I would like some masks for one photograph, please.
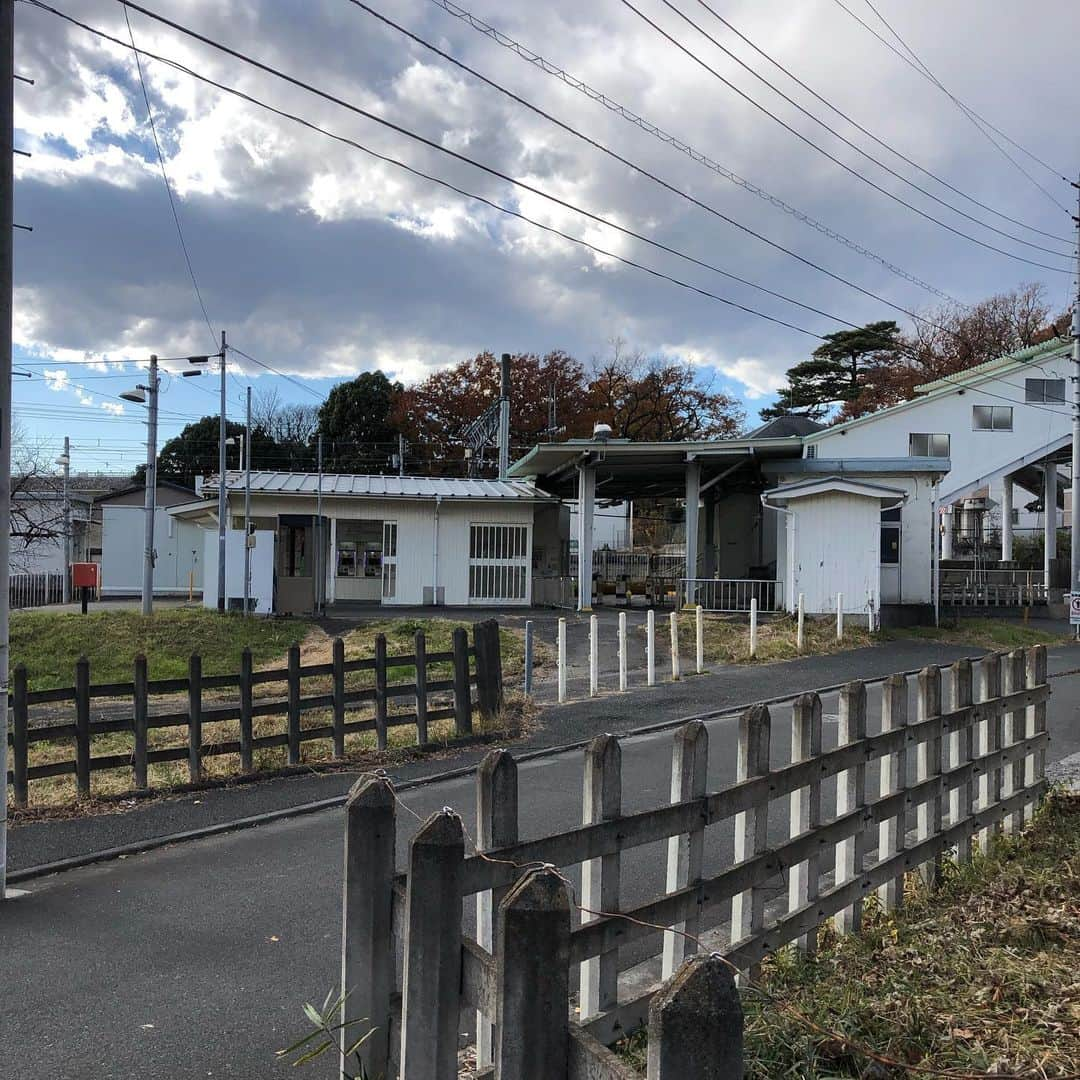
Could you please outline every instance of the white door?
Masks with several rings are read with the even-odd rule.
[[[900,507],[881,512],[880,578],[880,601],[885,604],[901,603],[901,556],[902,520]]]
[[[382,601],[393,600],[396,595],[397,561],[397,521],[383,521],[383,538],[381,558]]]
[[[470,527],[469,603],[526,603],[528,596],[529,562],[529,529],[527,525],[509,525],[472,523]]]

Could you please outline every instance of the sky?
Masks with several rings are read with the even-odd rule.
[[[16,70],[35,82],[16,86],[16,165],[16,221],[34,229],[15,233],[15,361],[15,418],[24,440],[49,456],[70,435],[73,470],[129,471],[145,458],[145,410],[118,397],[144,377],[147,356],[180,357],[212,351],[223,329],[230,343],[290,379],[229,353],[228,415],[241,419],[245,389],[314,404],[336,382],[376,368],[406,383],[480,352],[565,350],[587,363],[608,354],[616,338],[647,355],[684,359],[744,405],[751,420],[823,334],[876,319],[926,317],[944,295],[966,304],[1026,282],[1041,282],[1055,311],[1070,305],[1073,191],[1061,176],[1080,170],[1074,49],[1080,26],[1076,0],[952,0],[708,0],[550,0],[542,5],[521,0],[374,0],[367,6],[629,162],[624,163],[389,27],[352,0],[149,0],[152,11],[340,99],[333,103],[130,9],[136,45],[487,201],[486,205],[195,79],[158,59],[143,58],[143,75],[204,316],[179,242],[132,52],[27,3],[16,5]],[[178,378],[183,361],[164,363],[160,439],[218,408],[215,377]],[[55,0],[54,7],[124,42],[130,38],[118,0]],[[515,42],[662,131],[661,139],[499,43]],[[1014,165],[947,94],[917,69],[881,16],[948,92],[1044,163],[994,135]],[[422,144],[339,103],[367,111],[428,140]],[[592,250],[539,228],[540,224],[587,242]],[[802,89],[745,38],[808,86]],[[453,10],[500,32],[483,34]]]

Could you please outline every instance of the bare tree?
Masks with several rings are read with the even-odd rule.
[[[252,407],[252,426],[259,427],[274,442],[282,445],[309,446],[317,433],[319,422],[319,406],[314,404],[294,403],[283,402],[277,388],[255,395]]]
[[[64,510],[62,496],[62,480],[52,459],[53,454],[42,439],[30,437],[24,428],[16,421],[12,427],[11,500],[10,533],[11,538],[10,557],[12,569],[26,571],[32,566],[37,549],[43,545],[54,545],[62,540],[64,533]]]

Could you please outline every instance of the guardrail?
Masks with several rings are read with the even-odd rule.
[[[963,862],[996,831],[1017,832],[1045,792],[1047,675],[1044,646],[981,660],[976,701],[972,662],[961,659],[948,670],[949,704],[944,706],[942,669],[927,666],[917,677],[917,714],[909,719],[909,676],[894,674],[882,682],[879,734],[869,735],[866,683],[850,682],[839,693],[839,746],[822,751],[822,702],[817,694],[803,694],[791,706],[791,755],[776,763],[771,750],[772,715],[766,706],[751,707],[739,720],[736,783],[709,791],[708,728],[698,719],[685,724],[673,737],[671,804],[630,814],[623,811],[620,740],[608,734],[594,739],[584,752],[582,825],[554,834],[521,840],[517,766],[508,751],[491,751],[476,772],[476,853],[468,853],[462,819],[449,808],[430,816],[411,841],[407,873],[395,876],[396,793],[386,776],[369,777],[356,784],[347,802],[342,985],[352,1016],[364,1017],[373,1030],[359,1051],[367,1075],[429,1080],[457,1080],[459,1009],[477,1009],[479,1075],[504,1079],[626,1076],[606,1047],[649,1023],[650,1080],[697,1080],[742,1072],[716,1072],[717,1054],[736,1060],[741,1029],[702,1032],[701,1039],[719,1038],[702,1053],[685,1028],[676,1047],[662,1033],[664,1011],[694,972],[683,963],[695,953],[713,953],[754,980],[762,958],[791,943],[810,953],[825,919],[845,934],[861,927],[864,899],[876,891],[886,911],[903,906],[905,874],[917,871],[931,888],[942,881],[947,852]],[[666,840],[667,892],[644,903],[620,902],[621,859],[625,851]],[[625,999],[618,994],[624,947],[662,932],[662,978],[672,981]],[[734,820],[734,861],[707,867],[707,829]],[[787,839],[768,847],[769,816],[787,808]],[[580,965],[579,1021],[568,1021],[569,974]],[[558,887],[574,865],[581,865],[580,905]],[[462,935],[463,900],[476,895],[476,938]],[[835,787],[836,815],[823,820],[823,792]],[[729,999],[719,1011],[731,1022],[738,1017]],[[401,993],[395,975],[403,961]]]
[[[679,583],[684,606],[693,607],[700,605],[704,610],[711,612],[748,612],[754,599],[759,612],[779,612],[784,610],[783,580],[742,579],[682,578]]]
[[[187,678],[150,680],[145,656],[134,658],[133,682],[92,684],[90,662],[83,657],[76,664],[74,687],[29,692],[26,667],[15,667],[10,704],[13,725],[9,734],[12,768],[8,775],[16,806],[27,806],[31,781],[75,774],[78,796],[90,796],[92,772],[131,768],[136,789],[147,789],[149,764],[187,760],[190,783],[201,781],[206,756],[239,754],[240,772],[252,772],[254,750],[286,746],[288,765],[301,764],[303,742],[332,739],[334,758],[345,756],[345,735],[375,732],[377,749],[386,750],[390,728],[414,724],[418,745],[429,742],[428,724],[453,718],[456,737],[470,734],[475,709],[486,719],[494,719],[502,705],[502,667],[498,624],[494,620],[475,624],[471,647],[464,627],[454,629],[451,651],[428,653],[424,633],[415,634],[413,654],[388,657],[386,636],[377,635],[372,658],[346,660],[343,639],[334,638],[331,663],[302,665],[299,644],[289,647],[287,668],[254,671],[250,648],[242,651],[240,673],[203,676],[201,656],[191,655]],[[71,702],[74,706],[73,722],[30,727],[31,706]],[[74,758],[30,765],[32,745],[65,741],[74,746]],[[133,746],[128,754],[94,755],[93,737],[130,732]],[[187,728],[187,745],[149,749],[149,731],[164,728]],[[224,721],[239,721],[238,739],[216,741],[204,737],[204,726]],[[93,720],[93,702],[130,700],[130,713]],[[254,735],[254,718],[284,716],[284,730],[270,735]],[[237,689],[237,703],[205,705],[204,690]],[[348,688],[347,674],[373,672],[374,686]],[[312,711],[327,712],[329,724],[303,728],[302,714]],[[286,697],[256,698],[255,688],[283,683]],[[318,678],[330,681],[329,692],[304,694],[304,682]],[[409,679],[391,683],[391,673],[402,668],[413,670]],[[435,665],[451,668],[449,678],[428,678]],[[391,707],[412,698],[412,709]],[[360,707],[371,715],[350,720]],[[161,712],[151,708],[154,697],[162,700]],[[186,695],[186,707],[176,708],[179,695]]]

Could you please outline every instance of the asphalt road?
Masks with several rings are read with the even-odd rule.
[[[35,880],[31,895],[0,908],[0,1076],[6,1080],[174,1080],[192,1077],[269,1078],[288,1075],[273,1053],[305,1030],[300,1004],[322,998],[337,977],[340,922],[341,811],[327,811]],[[581,753],[569,751],[522,763],[520,777],[521,823],[524,836],[536,836],[576,824],[581,814]],[[671,734],[663,732],[623,739],[623,806],[630,811],[661,805],[668,796]],[[1052,760],[1080,753],[1080,678],[1055,681],[1049,714]],[[464,777],[427,783],[407,790],[402,799],[421,817],[450,804],[473,831],[473,780]],[[623,856],[623,903],[647,898],[663,889],[663,848],[658,843]],[[710,720],[710,789],[730,782],[734,776],[736,718]],[[713,871],[731,859],[731,826],[709,829],[706,872]],[[788,709],[774,707],[773,762],[785,763],[788,752]],[[644,693],[618,699],[623,713],[647,722]],[[786,807],[780,801],[770,813],[770,838],[787,835]],[[824,699],[826,748],[836,743],[835,697]],[[415,818],[399,815],[399,860],[403,860]],[[1051,672],[1075,665],[1074,654],[1062,649],[1051,655]],[[870,732],[877,728],[877,694],[870,691]],[[304,1075],[328,1077],[333,1069],[314,1068]],[[831,812],[832,791],[825,790],[826,814]],[[759,685],[759,699],[772,687]]]

